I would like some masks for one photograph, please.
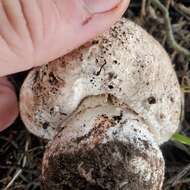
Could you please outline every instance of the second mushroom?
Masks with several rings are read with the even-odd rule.
[[[22,119],[29,131],[38,136],[50,140],[43,161],[42,177],[44,188],[54,190],[94,190],[161,190],[164,178],[164,159],[158,146],[167,141],[177,129],[181,111],[181,93],[177,78],[168,55],[158,42],[140,27],[130,21],[123,18],[104,34],[89,42],[77,50],[46,65],[31,71],[23,84],[20,97],[20,107]]]

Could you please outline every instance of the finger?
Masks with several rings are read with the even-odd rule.
[[[41,65],[46,63],[73,50],[107,29],[122,15],[128,6],[130,0],[52,0],[6,0],[0,0],[0,68],[1,66],[0,76],[4,76],[13,73],[29,69],[30,67]]]
[[[107,29],[115,22],[120,18],[128,6],[130,0],[69,0],[71,1],[63,0],[53,0],[54,4],[47,4],[45,0],[40,1],[40,6],[44,16],[48,20],[44,19],[44,29],[46,36],[44,43],[41,48],[37,51],[39,60],[36,60],[35,64],[40,65],[46,61],[50,61],[67,53],[78,47],[93,38]],[[52,15],[49,13],[54,11],[54,8],[57,12],[57,17],[55,16],[56,14]]]
[[[13,123],[16,118],[18,114],[17,98],[16,97],[13,86],[11,84],[6,78],[0,78],[0,131],[4,130],[5,129]]]

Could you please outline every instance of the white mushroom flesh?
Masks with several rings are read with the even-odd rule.
[[[152,133],[158,145],[168,140],[178,127],[181,110],[181,93],[177,78],[169,58],[167,54],[158,42],[139,26],[130,21],[125,19],[120,19],[110,30],[78,49],[68,55],[58,59],[49,64],[31,71],[23,85],[20,98],[20,107],[22,119],[29,130],[33,133],[43,138],[52,139],[63,125],[64,121],[71,117],[80,104],[85,98],[102,94],[111,95],[118,100],[112,104],[118,107],[120,105],[124,109],[132,110],[144,123]]]

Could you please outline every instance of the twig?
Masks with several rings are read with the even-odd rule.
[[[141,5],[142,3],[141,7],[141,11],[140,15],[142,16],[140,16],[142,20],[143,18],[146,14],[146,4],[147,0],[142,0],[142,1]]]
[[[190,178],[186,178],[188,179],[181,179],[181,180],[176,182],[175,185],[176,186],[177,185],[186,184],[184,183],[189,184],[190,184]]]
[[[186,12],[184,11],[187,11],[183,9],[180,5],[181,4],[179,4],[171,6],[180,14],[186,19],[189,21],[190,21],[190,15]]]
[[[17,170],[13,178],[12,179],[4,189],[4,190],[8,190],[19,176],[20,176],[23,171],[24,170],[20,169],[18,170]],[[28,138],[25,145],[25,153],[27,152],[29,147],[30,142],[30,138]],[[22,167],[25,167],[27,160],[27,155],[25,154],[23,160],[22,165]]]
[[[190,164],[188,165],[180,172],[169,181],[168,184],[172,184],[172,186],[176,186],[174,185],[179,184],[181,179],[190,172]]]
[[[183,11],[183,12],[189,16],[190,16],[190,7],[186,8],[188,7],[186,7],[182,4],[178,4],[179,9]]]
[[[30,169],[17,165],[0,165],[0,169],[7,169],[11,168],[16,169],[22,169],[24,172],[33,174],[38,173],[34,171],[29,168]]]
[[[172,47],[177,51],[183,54],[188,57],[190,57],[190,51],[187,49],[183,47],[179,44],[176,41],[174,37],[174,36],[171,23],[169,13],[166,7],[158,0],[150,0],[152,4],[153,4],[158,8],[159,8],[162,13],[163,13],[165,21],[167,33],[168,39]]]
[[[172,2],[172,0],[168,0],[167,2],[166,0],[166,8],[169,9],[170,5]]]

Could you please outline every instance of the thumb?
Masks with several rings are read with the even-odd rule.
[[[62,56],[83,44],[97,35],[109,28],[113,23],[119,19],[126,9],[130,0],[18,0],[13,1],[11,0],[1,0],[0,3],[0,23],[0,42],[1,42],[1,36],[3,37],[2,42],[6,42],[8,43],[0,43],[0,52],[4,52],[4,56],[0,56],[0,75],[1,76],[29,69],[32,67],[41,65]],[[7,57],[3,59],[2,57]]]
[[[1,131],[8,127],[16,118],[18,114],[17,100],[16,96],[14,92],[14,89],[10,82],[5,78],[0,78],[0,131]]]
[[[56,22],[49,23],[50,19],[49,18],[45,25],[45,31],[52,31],[52,34],[49,33],[51,40],[43,44],[42,48],[38,51],[40,59],[35,63],[38,65],[42,64],[45,61],[50,61],[67,53],[78,47],[94,37],[107,29],[115,22],[120,18],[126,9],[129,3],[129,0],[69,0],[71,1],[65,0],[55,0],[54,5],[56,8],[58,17]],[[49,10],[46,14],[48,19]],[[53,27],[56,28],[56,31],[52,29]],[[49,9],[47,7],[46,11]]]

